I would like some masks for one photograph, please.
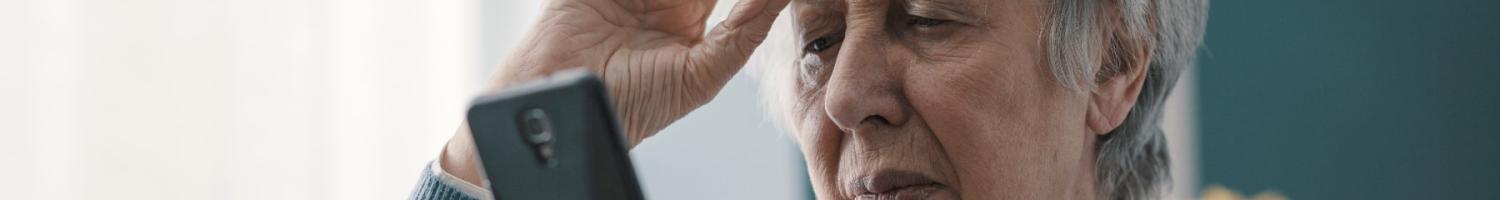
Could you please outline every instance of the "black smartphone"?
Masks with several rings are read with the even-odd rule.
[[[626,150],[621,128],[618,124],[603,83],[588,71],[559,71],[551,76],[478,98],[468,110],[467,119],[491,190],[496,199],[505,200],[553,199],[608,199],[631,200],[644,199]]]

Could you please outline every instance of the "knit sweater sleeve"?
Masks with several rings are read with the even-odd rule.
[[[492,200],[493,198],[489,190],[485,188],[469,183],[443,171],[439,162],[433,161],[423,170],[417,185],[411,194],[410,199],[417,200]]]

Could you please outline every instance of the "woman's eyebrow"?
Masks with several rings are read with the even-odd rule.
[[[909,14],[927,17],[944,18],[951,20],[970,20],[975,19],[972,10],[973,6],[968,1],[962,0],[905,0],[902,5]]]

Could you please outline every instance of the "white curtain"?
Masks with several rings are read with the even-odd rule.
[[[477,87],[481,63],[495,56],[480,56],[477,0],[452,0],[8,0],[0,1],[0,199],[405,199],[425,162],[433,158],[460,121],[461,111]]]

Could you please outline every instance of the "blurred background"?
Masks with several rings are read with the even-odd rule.
[[[461,113],[495,64],[517,42],[539,10],[537,1],[429,0],[130,0],[0,0],[0,199],[405,199],[423,166],[435,157],[461,120]],[[1302,1],[1212,1],[1208,31],[1197,69],[1191,69],[1168,102],[1166,127],[1172,149],[1174,184],[1166,199],[1191,199],[1212,184],[1248,195],[1273,191],[1295,199],[1485,199],[1500,195],[1500,133],[1491,127],[1500,123],[1500,83],[1494,80],[1500,73],[1500,2],[1477,0],[1452,0],[1425,2],[1350,0]],[[631,151],[649,199],[810,199],[804,167],[795,145],[763,114],[757,80],[743,72],[712,102]],[[721,21],[732,1],[723,0],[709,22]]]
[[[1500,102],[1500,1],[1480,0],[1399,1],[1393,0],[1261,0],[1257,1],[1212,1],[1205,46],[1200,51],[1198,103],[1200,183],[1218,184],[1245,192],[1277,190],[1292,199],[1500,199]]]

